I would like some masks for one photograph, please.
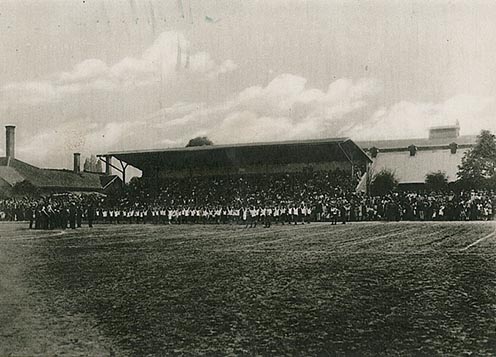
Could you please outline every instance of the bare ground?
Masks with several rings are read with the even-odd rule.
[[[450,223],[372,223],[332,226],[324,224],[246,230],[229,226],[99,226],[94,229],[62,232],[34,232],[14,224],[0,224],[0,355],[307,355],[495,355],[496,351],[496,242],[494,222]]]
[[[97,322],[89,315],[77,314],[70,310],[61,309],[53,306],[51,292],[39,290],[39,286],[33,286],[28,274],[31,265],[36,259],[33,255],[32,245],[21,243],[33,234],[23,229],[25,225],[6,223],[0,225],[0,356],[104,356],[123,355],[115,345],[96,328]],[[57,236],[61,233],[36,232],[35,239],[45,239],[51,236]]]

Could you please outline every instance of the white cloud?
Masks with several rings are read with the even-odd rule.
[[[348,136],[354,139],[369,139],[426,137],[429,126],[454,123],[458,119],[464,134],[476,133],[483,128],[495,130],[496,126],[492,114],[496,112],[496,101],[494,97],[476,97],[464,95],[457,96],[440,103],[419,103],[403,101],[384,108],[369,107],[371,100],[376,98],[381,86],[374,79],[339,79],[329,84],[326,90],[309,87],[305,78],[289,74],[284,74],[275,78],[265,86],[252,86],[241,91],[229,99],[216,104],[182,102],[135,120],[129,120],[104,122],[86,118],[59,125],[56,130],[48,129],[21,143],[19,152],[35,163],[50,161],[65,162],[70,168],[71,152],[78,151],[86,154],[113,151],[184,146],[193,136],[207,135],[217,144]]]
[[[36,104],[61,101],[66,95],[97,91],[114,91],[143,86],[162,81],[178,80],[184,76],[188,76],[188,81],[195,80],[213,80],[219,75],[234,71],[237,67],[233,61],[227,60],[219,64],[206,52],[198,52],[190,55],[191,47],[190,42],[180,32],[168,31],[161,34],[150,47],[145,50],[141,57],[126,57],[111,66],[99,59],[88,59],[76,64],[71,71],[50,74],[46,80],[7,83],[2,87],[1,92],[7,103],[22,104]]]
[[[202,103],[179,103],[137,120],[102,122],[87,117],[58,125],[56,129],[47,129],[38,133],[27,141],[20,144],[20,154],[36,163],[48,160],[70,163],[72,152],[79,152],[83,154],[102,153],[109,151],[184,146],[190,138],[200,135],[208,135],[216,144],[291,139],[301,139],[337,136],[332,127],[349,114],[365,106],[367,97],[374,94],[378,87],[374,80],[339,80],[330,84],[326,91],[307,87],[305,78],[288,74],[284,74],[275,78],[266,87],[254,86],[243,90],[229,100],[213,105]],[[87,78],[93,71],[80,71],[78,76]]]
[[[185,140],[192,136],[193,131],[207,135],[217,143],[230,143],[288,139],[305,139],[319,137],[332,137],[338,135],[339,122],[350,114],[367,106],[367,97],[375,94],[380,87],[376,81],[371,79],[363,79],[356,81],[342,79],[331,83],[325,92],[315,88],[307,88],[305,78],[289,74],[283,74],[273,79],[267,86],[253,86],[243,90],[229,101],[205,108],[201,105],[191,107],[189,112],[176,115],[169,110],[165,121],[160,114],[156,116],[156,124],[171,136]]]
[[[102,78],[106,76],[109,69],[106,63],[100,60],[96,59],[89,59],[81,62],[75,66],[71,72],[63,72],[58,75],[59,82],[65,84],[76,83],[84,81],[89,81]]]
[[[476,134],[483,129],[496,130],[496,123],[494,119],[496,112],[496,97],[479,97],[467,95],[458,95],[439,103],[429,103],[402,101],[387,108],[378,109],[368,120],[350,126],[345,130],[348,135],[355,139],[377,139],[400,138],[427,137],[429,128],[433,126],[446,125],[452,125],[459,121],[462,134]]]
[[[19,142],[18,154],[22,157],[28,157],[30,163],[41,166],[50,159],[64,164],[62,166],[67,168],[71,167],[72,153],[77,152],[81,153],[83,157],[98,153],[104,153],[111,150],[122,150],[129,149],[129,147],[122,147],[123,142],[128,144],[132,138],[136,136],[144,125],[142,121],[130,122],[118,122],[100,123],[92,122],[90,118],[82,118],[78,120],[59,125],[56,129],[47,129],[28,139],[30,140]]]

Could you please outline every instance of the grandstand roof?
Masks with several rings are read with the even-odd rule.
[[[371,161],[365,152],[351,140],[347,138],[328,139],[251,143],[228,145],[217,145],[180,148],[173,148],[154,150],[149,150],[114,152],[107,154],[141,169],[152,167],[175,169],[217,167],[234,167],[254,165],[325,162],[330,161]]]
[[[0,178],[12,186],[19,182],[26,180],[36,187],[43,188],[61,189],[70,190],[100,191],[109,183],[110,178],[101,174],[84,172],[76,173],[70,170],[44,169],[36,167],[16,159],[0,157]]]

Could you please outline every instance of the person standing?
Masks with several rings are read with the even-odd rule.
[[[76,207],[76,220],[77,228],[81,228],[82,226],[82,218],[83,214],[82,207],[78,204]]]
[[[265,220],[265,228],[270,228],[273,216],[273,209],[274,208],[270,207],[266,209]]]
[[[76,229],[76,221],[77,211],[76,207],[74,203],[71,203],[70,207],[69,208],[69,225],[71,229]]]
[[[347,220],[347,212],[346,205],[344,201],[342,201],[339,206],[340,215],[342,224],[346,224]]]
[[[250,209],[248,207],[244,207],[242,211],[243,211],[243,221],[245,224],[245,228],[249,228],[249,227],[251,224],[251,220]]]
[[[338,208],[337,208],[335,203],[333,202],[332,201],[330,209],[331,219],[331,225],[336,225],[338,220],[339,212]]]
[[[26,216],[29,220],[29,229],[33,229],[34,228],[33,226],[35,218],[35,208],[33,204],[26,209]]]
[[[90,204],[87,209],[87,214],[86,212],[88,223],[89,228],[91,228],[93,227],[93,223],[95,216],[95,209],[93,205],[94,204]]]

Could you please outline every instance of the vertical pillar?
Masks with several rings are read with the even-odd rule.
[[[6,157],[13,159],[15,158],[15,128],[17,128],[13,125],[8,125],[4,128],[6,128]]]
[[[80,173],[80,153],[74,153],[74,161],[73,159],[74,168],[73,166],[74,173]]]
[[[112,169],[111,164],[112,156],[108,155],[106,156],[105,157],[105,174],[107,175],[111,175],[112,173]]]

